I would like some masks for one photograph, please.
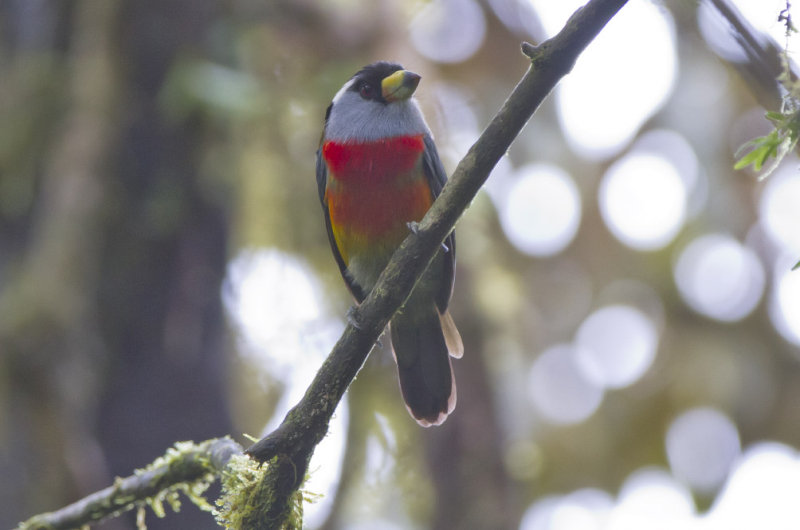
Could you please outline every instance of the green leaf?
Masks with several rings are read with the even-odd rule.
[[[798,141],[797,121],[793,118],[786,123],[776,123],[776,128],[767,135],[753,139],[740,147],[737,151],[736,156],[746,149],[750,148],[749,152],[740,157],[734,165],[734,169],[738,170],[750,166],[757,172],[763,171],[758,180],[763,180],[776,169],[787,154],[793,150]],[[767,117],[774,118],[777,113],[767,113]],[[777,114],[784,120],[788,117]]]
[[[800,269],[800,261],[799,261],[793,266],[792,271]]]
[[[760,159],[763,148],[755,148],[742,157],[735,163],[734,168],[737,170],[742,169],[752,164],[755,166],[758,162],[756,162]]]
[[[782,113],[775,111],[768,111],[765,115],[766,118],[771,121],[777,125],[783,122],[785,117]]]
[[[772,155],[773,159],[771,163],[766,167],[758,178],[759,180],[763,180],[775,171],[781,162],[787,155],[790,152],[794,149],[797,143],[797,137],[788,136],[776,146],[774,146]]]
[[[751,165],[755,171],[760,171],[765,161],[776,152],[779,144],[775,142],[768,136],[752,140],[743,146],[743,148],[752,147],[750,151],[739,159],[734,165],[734,169],[741,169]]]

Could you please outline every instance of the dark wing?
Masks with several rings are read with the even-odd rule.
[[[366,294],[360,285],[355,282],[347,271],[347,266],[340,253],[335,240],[331,225],[329,209],[325,196],[327,181],[327,167],[322,156],[322,150],[321,145],[317,152],[316,167],[316,175],[319,198],[321,203],[324,215],[326,229],[331,249],[342,276],[348,288],[358,303],[362,302],[366,296]]]
[[[433,140],[427,133],[424,137],[423,170],[428,180],[434,199],[440,194],[447,180],[447,176],[443,167]],[[436,298],[436,305],[440,312],[444,313],[447,308],[452,294],[455,275],[455,264],[456,250],[455,235],[453,231],[444,241],[446,247],[444,265],[444,280]]]

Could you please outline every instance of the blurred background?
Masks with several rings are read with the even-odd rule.
[[[743,45],[711,0],[630,0],[533,117],[457,226],[459,261],[452,311],[467,351],[454,365],[459,387],[458,407],[442,428],[420,429],[404,410],[387,341],[375,349],[338,409],[329,434],[315,453],[307,490],[322,496],[306,508],[306,526],[313,529],[795,529],[800,521],[800,271],[790,272],[800,256],[800,162],[792,157],[766,180],[732,168],[739,145],[770,130],[763,112],[781,108],[774,78],[784,40],[783,0],[737,0],[730,3],[756,34],[755,44]],[[343,328],[349,298],[330,253],[314,180],[315,153],[326,107],[339,87],[364,63],[392,59],[423,76],[417,94],[450,172],[526,70],[520,41],[540,42],[559,31],[580,0],[333,0],[0,0],[0,527],[9,528],[26,517],[70,503],[145,465],[178,440],[261,434],[277,424],[302,393]],[[211,517],[187,504],[179,514],[146,518],[152,528],[216,528]],[[97,527],[122,530],[135,527],[130,514]]]

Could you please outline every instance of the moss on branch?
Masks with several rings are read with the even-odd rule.
[[[196,443],[180,441],[155,461],[126,478],[118,478],[113,485],[56,511],[37,515],[19,525],[16,530],[56,530],[78,528],[148,504],[159,517],[165,515],[164,502],[177,510],[180,505],[179,494],[183,493],[191,501],[202,509],[209,511],[214,509],[201,494],[222,473],[233,455],[241,454],[241,447],[228,437]]]

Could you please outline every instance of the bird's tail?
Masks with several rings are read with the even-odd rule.
[[[456,387],[449,356],[460,357],[463,352],[463,347],[460,336],[449,313],[440,314],[433,303],[427,310],[399,311],[391,321],[391,341],[398,368],[400,388],[408,410],[418,423],[425,427],[441,424],[454,409],[456,404]]]

